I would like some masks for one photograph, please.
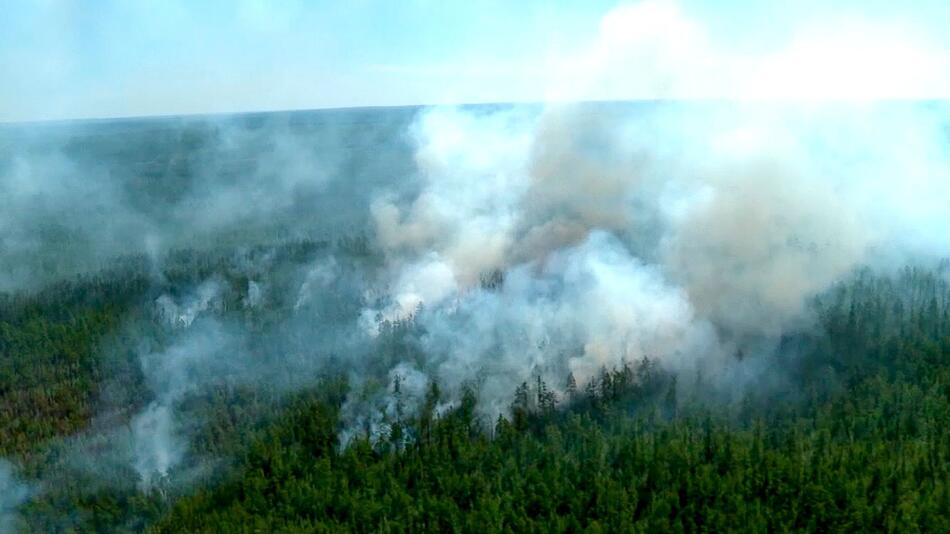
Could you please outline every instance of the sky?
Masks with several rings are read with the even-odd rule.
[[[351,0],[344,2],[320,0],[0,0],[0,122],[336,107],[519,101],[679,98],[937,98],[950,96],[950,35],[950,1],[927,0],[899,2],[843,0],[836,1],[650,0],[630,2],[599,0]]]

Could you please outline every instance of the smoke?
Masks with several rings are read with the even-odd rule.
[[[375,443],[392,438],[393,429],[402,422],[417,416],[424,402],[431,383],[430,377],[406,361],[396,365],[386,376],[387,386],[381,389],[359,389],[356,394],[350,396],[341,409],[341,418],[348,423],[340,432],[338,439],[341,446],[346,447],[356,437],[366,437]],[[445,412],[451,405],[442,404],[435,407],[435,416]],[[411,442],[412,436],[405,434],[402,441],[396,446],[403,446]]]
[[[872,214],[861,214],[849,197],[861,178],[842,168],[835,174],[829,173],[822,158],[787,134],[790,125],[780,119],[762,124],[750,123],[740,115],[734,124],[716,124],[711,131],[699,125],[710,137],[697,151],[701,159],[689,159],[684,174],[669,177],[682,196],[666,195],[669,206],[662,214],[663,228],[657,255],[669,277],[685,287],[698,311],[720,327],[742,334],[778,335],[802,314],[805,301],[831,285],[863,260],[871,239],[866,229]],[[799,138],[809,140],[813,137],[806,125]]]
[[[148,487],[156,480],[168,476],[170,470],[181,462],[187,450],[188,441],[187,436],[176,416],[175,408],[186,396],[218,384],[224,384],[234,381],[248,364],[242,356],[236,337],[225,330],[224,326],[212,318],[208,318],[198,324],[191,322],[181,327],[189,329],[182,335],[178,336],[170,347],[161,351],[144,353],[141,357],[141,365],[148,389],[154,398],[143,410],[132,417],[130,424],[134,467],[144,486]]]
[[[562,396],[568,374],[582,386],[606,369],[650,359],[671,373],[703,373],[718,389],[739,390],[776,371],[767,362],[783,334],[812,328],[811,300],[864,265],[885,269],[915,258],[950,254],[948,110],[942,102],[876,102],[880,96],[924,96],[943,89],[923,84],[944,58],[921,37],[864,23],[843,33],[847,47],[820,31],[803,32],[781,51],[736,55],[672,3],[648,1],[609,12],[594,43],[555,66],[551,101],[544,105],[437,107],[419,110],[357,111],[234,119],[173,119],[151,129],[124,122],[68,127],[58,140],[51,133],[11,134],[0,160],[0,191],[7,202],[0,214],[0,291],[28,289],[120,254],[146,253],[153,262],[152,283],[160,295],[149,303],[161,336],[141,335],[137,356],[146,394],[122,429],[108,429],[117,443],[110,450],[146,490],[182,478],[199,462],[189,444],[199,418],[183,406],[189,398],[224,384],[282,393],[310,386],[323,368],[348,376],[352,391],[341,409],[341,445],[361,435],[382,441],[430,402],[436,414],[456,405],[465,391],[473,391],[485,422],[505,413],[517,386],[538,376]],[[244,247],[302,237],[345,235],[356,239],[308,256],[304,266],[269,253],[255,261],[235,259],[219,274],[189,263],[194,286],[169,289],[164,271],[177,248]],[[577,103],[603,96],[739,96],[739,101]],[[881,85],[863,57],[883,48],[885,64],[906,69],[891,85]],[[27,497],[10,489],[13,500],[0,500],[4,513]],[[825,43],[833,52],[825,63],[814,63]],[[805,101],[755,101],[789,95]],[[442,397],[427,398],[433,384],[441,386]],[[870,34],[883,44],[864,47]]]
[[[205,475],[208,466],[221,458],[204,457],[192,445],[208,414],[201,411],[202,398],[210,393],[227,396],[237,390],[274,400],[314,384],[340,354],[345,358],[345,364],[331,369],[332,373],[352,372],[355,384],[376,376],[369,360],[368,340],[359,328],[359,312],[370,284],[365,272],[350,255],[319,249],[296,259],[286,257],[287,250],[278,247],[230,256],[224,268],[190,287],[170,287],[150,303],[153,319],[159,326],[157,333],[134,323],[128,329],[139,336],[138,363],[144,386],[142,393],[148,401],[131,414],[125,429],[118,429],[115,446],[103,461],[131,466],[140,490],[179,490]],[[389,373],[392,377],[407,375],[401,366]],[[417,390],[412,381],[407,381],[406,394]]]
[[[17,509],[21,504],[26,502],[32,493],[30,487],[18,480],[12,466],[4,460],[0,460],[0,532],[14,532],[20,520]]]
[[[171,406],[165,403],[171,399],[163,399],[163,401],[150,403],[145,410],[134,417],[131,422],[131,430],[133,445],[133,466],[140,478],[141,487],[148,489],[158,481],[168,477],[169,471],[180,463],[188,448],[177,427]]]
[[[784,49],[743,55],[718,44],[707,27],[669,2],[651,2],[619,7],[605,16],[595,43],[559,64],[552,83],[554,99],[584,100],[606,87],[625,96],[740,97],[739,101],[620,104],[551,103],[543,106],[440,107],[423,110],[401,125],[412,153],[404,173],[358,185],[352,197],[355,228],[367,223],[380,263],[355,265],[331,256],[316,261],[302,277],[289,318],[277,330],[295,339],[312,335],[322,354],[343,354],[354,391],[344,410],[344,443],[361,431],[383,437],[398,412],[411,413],[421,396],[395,390],[391,383],[408,375],[414,385],[439,382],[451,403],[466,387],[475,389],[487,420],[503,413],[517,384],[540,375],[557,392],[570,373],[583,385],[602,369],[650,358],[672,372],[703,372],[723,388],[738,388],[771,370],[762,362],[783,334],[812,327],[810,301],[863,265],[887,267],[924,254],[945,255],[947,218],[939,199],[947,198],[946,107],[939,103],[879,102],[880,97],[928,95],[922,72],[942,63],[942,55],[922,37],[875,22],[849,22],[840,40],[819,27],[796,33]],[[293,213],[310,198],[295,196],[313,163],[293,156],[303,148],[297,141],[278,141],[258,183],[229,182],[218,166],[183,206],[197,227],[223,230],[248,220]],[[387,327],[411,321],[412,351],[384,364],[372,359]],[[881,38],[886,65],[917,68],[896,85],[880,85],[863,65],[881,46],[865,46],[869,36]],[[199,295],[193,303],[158,303],[185,328],[210,302]],[[163,410],[149,411],[150,429],[173,428]],[[259,279],[249,282],[245,307],[261,301]],[[293,233],[309,226],[307,217],[288,220]],[[849,65],[848,76],[819,76]],[[756,355],[740,365],[732,356],[737,353]],[[580,77],[580,84],[557,79],[561,75]],[[822,63],[821,44],[833,51]],[[320,178],[314,188],[337,182]],[[757,101],[789,97],[797,101]]]
[[[167,294],[161,295],[155,302],[160,318],[173,328],[189,328],[199,314],[206,311],[220,298],[221,290],[221,282],[216,279],[211,279],[200,284],[193,295],[189,295],[181,302],[176,302],[174,298]],[[249,305],[261,300],[260,287],[255,283],[249,280],[247,301]]]
[[[219,279],[212,279],[204,282],[178,302],[166,293],[156,299],[155,304],[161,319],[173,330],[184,330],[169,348],[155,352],[147,351],[140,357],[141,369],[149,391],[155,397],[142,411],[132,417],[130,424],[132,448],[132,463],[143,487],[151,487],[155,481],[168,477],[170,471],[181,462],[187,450],[187,441],[174,412],[175,405],[188,395],[215,382],[223,382],[232,374],[238,357],[232,337],[226,334],[221,324],[211,317],[194,326],[195,320],[212,309],[221,308],[223,285]],[[261,298],[255,285],[249,285],[246,301]]]
[[[893,103],[868,104],[558,104],[542,109],[473,110],[434,108],[422,113],[411,130],[422,184],[418,196],[401,204],[383,196],[372,204],[378,244],[386,254],[387,304],[364,310],[363,320],[393,321],[413,317],[424,333],[419,341],[427,356],[423,370],[457,394],[465,384],[476,384],[487,416],[503,413],[514,387],[536,375],[557,386],[571,372],[581,384],[603,369],[650,357],[672,372],[697,371],[734,380],[730,355],[755,349],[766,355],[783,333],[810,328],[809,301],[863,265],[887,266],[896,253],[903,263],[924,253],[937,257],[947,251],[947,239],[933,231],[950,223],[945,213],[933,208],[931,198],[946,198],[946,110],[940,105]]]
[[[479,395],[480,407],[489,418],[505,412],[513,391],[523,382],[540,376],[559,392],[571,373],[581,385],[596,377],[604,367],[610,369],[649,358],[664,358],[669,365],[679,365],[678,359],[689,357],[715,343],[715,334],[707,323],[697,318],[685,292],[667,283],[659,270],[634,258],[616,237],[598,229],[577,245],[562,248],[541,259],[509,268],[501,285],[496,289],[473,288],[449,308],[431,308],[416,317],[426,330],[421,342],[429,357],[427,367],[448,392],[457,392],[467,385],[474,386]]]
[[[295,237],[321,237],[350,232],[365,225],[367,188],[403,172],[408,160],[398,136],[412,112],[396,111],[374,119],[363,110],[337,112],[77,122],[64,124],[23,124],[0,127],[0,195],[5,200],[0,215],[0,291],[31,290],[68,275],[98,270],[117,256],[145,254],[158,266],[162,256],[177,249],[251,245]]]
[[[424,113],[410,127],[410,136],[414,143],[416,167],[426,186],[407,208],[401,210],[398,199],[386,197],[376,199],[371,205],[378,243],[386,250],[416,250],[437,249],[442,260],[449,261],[463,282],[473,283],[479,274],[501,262],[501,256],[510,244],[506,240],[513,224],[514,206],[525,185],[521,179],[531,139],[528,131],[522,128],[525,112],[520,110],[496,112],[469,113],[449,108],[435,113]]]
[[[795,29],[783,46],[741,50],[721,42],[715,28],[672,2],[652,0],[618,7],[604,16],[595,40],[574,54],[552,61],[547,106],[496,108],[433,108],[421,114],[410,129],[421,186],[411,199],[382,195],[371,205],[377,240],[387,259],[388,299],[364,311],[363,317],[389,321],[413,317],[420,325],[429,374],[457,390],[464,383],[478,383],[484,407],[502,412],[506,392],[533,375],[559,385],[569,371],[583,382],[600,369],[647,356],[676,372],[700,369],[731,380],[729,355],[754,349],[766,355],[783,333],[811,327],[810,301],[862,265],[890,266],[924,255],[945,255],[949,241],[937,231],[950,221],[933,199],[947,198],[947,108],[940,103],[884,102],[881,98],[920,98],[946,94],[946,49],[905,20],[829,19]],[[667,98],[677,101],[630,104],[576,104],[602,98]],[[603,265],[626,265],[625,269],[604,270]]]

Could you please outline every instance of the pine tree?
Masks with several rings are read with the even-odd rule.
[[[566,391],[568,396],[571,401],[575,400],[577,393],[577,384],[573,372],[570,372],[567,378],[566,385]]]

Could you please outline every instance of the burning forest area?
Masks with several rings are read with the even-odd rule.
[[[938,532],[950,530],[950,109],[950,43],[939,29],[950,13],[939,1],[902,10],[845,2],[835,10],[811,2],[778,18],[751,2],[684,1],[434,4],[200,3],[104,3],[102,13],[82,15],[69,1],[10,6],[11,38],[0,37],[0,69],[20,73],[0,91],[0,532],[494,532],[843,531]],[[35,46],[14,41],[25,30],[37,35]]]

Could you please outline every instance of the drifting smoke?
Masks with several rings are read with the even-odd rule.
[[[232,376],[240,373],[243,362],[235,344],[235,338],[224,331],[224,327],[210,317],[205,324],[183,326],[189,330],[177,338],[173,345],[162,351],[143,354],[141,358],[142,371],[150,393],[155,397],[140,413],[133,416],[130,424],[134,467],[144,486],[148,487],[156,480],[168,476],[169,471],[181,462],[187,450],[188,438],[176,417],[175,406],[188,395],[227,381]]]
[[[20,505],[27,501],[32,492],[29,486],[17,480],[13,467],[7,462],[0,459],[0,532],[13,532],[17,527],[19,520],[17,509]]]
[[[170,341],[153,346],[143,342],[139,361],[150,400],[131,416],[119,455],[150,488],[189,464],[191,422],[179,407],[187,397],[223,383],[286,391],[308,386],[325,367],[349,376],[352,390],[342,409],[342,445],[359,435],[386,438],[394,422],[418,412],[433,382],[443,389],[434,413],[452,408],[465,390],[474,392],[486,423],[506,413],[517,385],[539,376],[560,395],[569,373],[582,386],[604,369],[649,358],[672,373],[702,373],[716,388],[739,390],[776,371],[767,363],[782,335],[812,327],[810,301],[865,264],[884,269],[923,257],[948,255],[950,172],[947,105],[934,102],[743,102],[619,103],[465,107],[381,112],[377,124],[355,111],[315,127],[218,125],[207,145],[177,138],[163,180],[182,179],[182,188],[162,186],[161,203],[133,195],[133,182],[111,180],[92,165],[27,147],[0,161],[0,191],[14,202],[0,214],[0,244],[4,249],[0,289],[31,287],[35,274],[14,269],[15,262],[71,240],[94,245],[67,250],[84,265],[119,253],[149,252],[158,272],[173,247],[231,244],[239,233],[248,242],[348,232],[368,236],[359,255],[331,249],[280,275],[273,257],[237,268],[240,283],[212,275],[181,294],[163,293],[152,303]],[[584,101],[588,84],[639,97],[636,87],[665,86],[670,96],[684,96],[712,71],[727,73],[723,86],[705,95],[782,97],[765,73],[784,72],[770,62],[801,67],[803,53],[816,47],[798,39],[788,50],[751,61],[719,52],[702,29],[666,2],[648,2],[610,12],[592,49],[566,62],[566,74],[583,74],[584,82],[554,96]],[[387,334],[405,324],[407,351],[382,354]],[[250,316],[277,310],[266,326],[233,318],[233,309]],[[798,96],[852,96],[837,86],[826,92],[810,86]],[[914,40],[897,50],[910,57],[926,47]]]
[[[155,302],[160,317],[172,328],[187,328],[192,324],[199,314],[208,310],[221,295],[221,281],[213,279],[204,282],[196,290],[194,295],[190,295],[181,303],[176,302],[170,295],[162,294]],[[260,300],[260,288],[255,282],[249,282],[247,300],[249,304]]]
[[[879,97],[919,98],[948,92],[939,72],[950,56],[906,28],[868,22],[846,23],[838,37],[819,27],[800,32],[784,50],[744,56],[717,45],[701,22],[688,17],[673,2],[649,1],[617,8],[604,17],[599,36],[591,46],[555,65],[553,98],[569,102],[536,108],[432,109],[421,114],[410,129],[421,186],[411,200],[383,194],[371,204],[377,244],[385,254],[389,296],[362,313],[368,335],[378,334],[374,322],[413,318],[423,333],[418,342],[428,356],[422,370],[452,391],[474,384],[487,417],[503,413],[514,387],[539,375],[556,389],[570,372],[582,383],[601,370],[648,357],[672,372],[700,371],[735,389],[769,369],[763,362],[783,334],[810,328],[809,301],[863,265],[883,267],[948,253],[946,199],[950,197],[946,106],[937,102],[880,102]],[[570,104],[605,92],[654,98],[728,98],[736,101],[657,102],[640,104]],[[883,80],[868,66],[871,59],[902,75]],[[739,366],[732,355],[751,352],[760,357]]]
[[[449,309],[433,308],[417,316],[427,331],[422,341],[435,377],[451,391],[459,391],[468,381],[475,385],[487,415],[505,413],[513,391],[520,383],[540,374],[548,383],[562,385],[570,373],[582,384],[595,377],[604,368],[614,368],[625,362],[638,362],[645,357],[682,358],[712,345],[713,333],[708,324],[696,319],[685,292],[668,284],[657,269],[643,264],[629,253],[615,236],[597,230],[579,244],[554,251],[543,260],[522,264],[508,270],[500,287],[494,290],[475,289],[465,294]]]
[[[275,238],[318,237],[353,231],[365,224],[365,189],[405,171],[405,149],[398,135],[412,113],[396,111],[375,119],[365,110],[337,112],[104,121],[51,124],[3,125],[0,129],[0,252],[0,291],[30,290],[67,275],[98,270],[119,255],[145,254],[160,268],[161,258],[171,250],[272,242]]]
[[[365,310],[363,316],[392,321],[413,316],[425,332],[421,340],[433,378],[457,390],[464,383],[479,383],[483,409],[501,413],[514,386],[537,375],[556,385],[571,371],[582,383],[600,370],[650,357],[674,372],[726,365],[731,353],[776,342],[783,333],[809,327],[808,302],[858,267],[883,260],[880,251],[901,251],[905,260],[914,242],[927,242],[936,255],[948,248],[933,232],[950,222],[934,208],[923,225],[908,217],[929,197],[946,198],[948,170],[942,126],[943,107],[895,103],[865,106],[691,104],[557,106],[527,114],[524,110],[469,111],[436,108],[421,115],[411,131],[423,184],[417,198],[402,204],[383,197],[372,204],[378,244],[386,253],[390,293],[387,306]],[[902,176],[918,188],[915,194],[892,195],[891,176]],[[479,281],[496,271],[505,274],[498,288],[486,288]],[[919,141],[911,146],[900,141],[910,131]]]
[[[416,416],[425,399],[431,382],[430,377],[406,361],[395,366],[387,375],[387,387],[379,391],[371,391],[363,390],[349,398],[342,408],[341,416],[348,425],[342,429],[338,438],[341,445],[345,446],[357,437],[363,436],[375,443],[390,438],[394,423]],[[452,407],[451,403],[435,406],[435,415],[439,415]],[[409,442],[411,436],[405,435],[403,443],[396,445],[404,445]]]

